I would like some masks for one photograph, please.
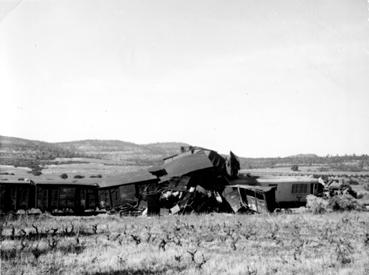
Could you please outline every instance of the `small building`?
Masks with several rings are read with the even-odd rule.
[[[146,170],[141,170],[139,171],[131,172],[127,173],[108,176],[102,179],[98,193],[100,207],[107,209],[111,209],[118,208],[128,203],[133,204],[137,204],[143,199],[145,190],[149,185],[156,185],[158,182],[158,178],[154,176]]]

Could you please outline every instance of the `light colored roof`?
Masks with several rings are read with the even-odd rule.
[[[38,185],[72,185],[95,186],[99,186],[99,184],[97,180],[93,178],[92,179],[90,178],[76,179],[70,178],[65,179],[59,178],[44,178],[37,180],[38,179],[33,179],[37,186]]]
[[[204,152],[205,151],[200,151],[193,154],[187,154],[179,158],[174,159],[168,163],[164,164],[164,168],[167,172],[169,177],[180,176],[182,176],[195,171],[214,167],[212,163],[208,157]]]
[[[277,187],[271,186],[258,186],[250,185],[240,184],[236,184],[234,185],[227,185],[226,188],[231,188],[235,187],[245,189],[258,191],[267,192]]]
[[[318,182],[318,179],[310,177],[260,177],[262,178],[257,178],[257,182],[260,183],[271,183],[269,184],[276,183],[288,183],[292,182],[301,183],[313,183]]]

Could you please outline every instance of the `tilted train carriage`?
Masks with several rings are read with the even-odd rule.
[[[275,194],[276,207],[281,208],[290,208],[304,206],[306,205],[306,199],[307,195],[312,194],[318,196],[322,194],[324,186],[317,179],[310,177],[265,177],[259,178],[257,180],[258,185],[268,187],[276,187]]]
[[[250,209],[257,212],[271,212],[278,208],[292,208],[306,205],[306,199],[307,195],[311,194],[319,196],[323,191],[323,185],[316,179],[309,177],[241,177],[231,181],[229,185],[225,187],[224,195],[233,208],[234,212],[238,212],[244,209]]]

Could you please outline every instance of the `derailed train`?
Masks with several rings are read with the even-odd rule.
[[[82,214],[93,213],[98,205],[98,185],[95,183],[81,181],[81,182],[66,181],[61,180],[59,181],[51,180],[35,182],[29,179],[19,178],[21,179],[12,178],[0,181],[0,211],[5,213],[19,210],[40,209],[42,212],[47,211],[55,214],[59,213],[64,214]]]
[[[235,213],[244,211],[271,212],[277,208],[294,207],[304,205],[308,194],[318,195],[323,189],[322,185],[316,179],[304,177],[298,178],[282,177],[261,178],[238,174],[240,167],[237,157],[231,152],[229,157],[224,157],[212,150],[196,147],[181,148],[181,153],[165,159],[162,165],[146,170],[111,176],[102,179],[90,178],[68,180],[40,178],[34,180],[12,177],[0,180],[0,212],[6,213],[12,211],[35,209],[56,214],[71,214],[80,215],[93,214],[102,209],[121,209],[128,205],[130,210],[143,204],[147,207],[149,214],[159,214],[161,208],[166,208],[172,213],[231,212]]]

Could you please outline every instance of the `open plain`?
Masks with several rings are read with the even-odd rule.
[[[91,217],[55,217],[44,215],[37,217],[7,217],[1,224],[1,274],[183,274],[369,274],[369,214],[360,212],[345,212],[316,215],[307,212],[296,214],[242,215],[212,214],[206,215],[143,217],[125,217],[102,215]]]

